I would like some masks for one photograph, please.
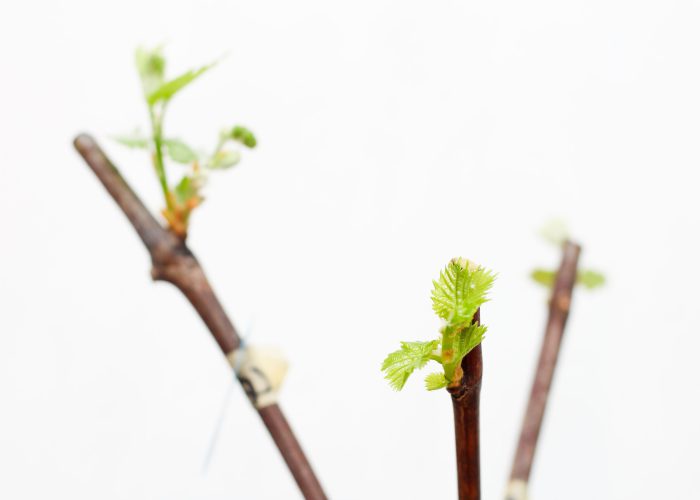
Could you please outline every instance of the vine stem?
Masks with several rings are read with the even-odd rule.
[[[461,363],[463,374],[461,384],[457,387],[447,389],[450,393],[453,406],[455,433],[457,473],[458,485],[458,500],[480,500],[480,452],[479,443],[480,439],[479,420],[480,396],[483,369],[482,352],[481,345],[478,345],[464,357]],[[474,324],[480,324],[480,313],[478,309],[473,319]]]
[[[214,292],[201,266],[183,239],[162,227],[144,205],[92,137],[83,133],[74,139],[74,146],[126,216],[136,231],[151,256],[153,279],[172,283],[183,293],[196,310],[215,339],[224,355],[231,355],[241,344],[240,337]],[[256,408],[279,450],[305,498],[309,500],[326,500],[326,496],[300,445],[279,406],[275,403],[264,407]]]
[[[167,179],[167,173],[165,168],[162,139],[162,120],[165,109],[164,105],[158,114],[153,107],[149,107],[149,112],[152,128],[152,132],[155,148],[154,165],[165,200],[166,206],[169,211],[173,211],[173,204]]]
[[[573,289],[576,282],[578,262],[581,251],[581,246],[567,239],[563,245],[561,265],[558,270],[549,304],[549,312],[543,341],[529,399],[523,421],[520,436],[514,457],[510,479],[506,495],[506,500],[525,500],[537,444],[541,429],[567,320],[571,305]]]

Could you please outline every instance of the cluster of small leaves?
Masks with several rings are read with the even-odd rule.
[[[560,248],[569,237],[569,233],[565,223],[559,219],[554,219],[548,223],[539,231],[544,240]],[[601,287],[605,284],[605,276],[601,273],[597,271],[589,269],[583,269],[577,271],[576,283],[590,290]],[[540,268],[536,268],[531,273],[531,277],[535,282],[548,288],[552,289],[556,280],[557,271],[553,270]]]
[[[433,361],[442,365],[443,371],[429,374],[425,379],[425,386],[429,391],[460,384],[462,378],[461,363],[463,358],[473,349],[482,342],[487,330],[486,326],[473,324],[473,318],[480,306],[488,300],[487,296],[496,277],[492,272],[482,267],[477,266],[462,258],[451,259],[451,261],[440,274],[439,279],[433,282],[432,301],[434,311],[444,322],[438,339],[422,342],[401,342],[401,349],[389,354],[382,364],[382,370],[391,387],[401,391],[409,377],[415,370],[423,368],[428,362]]]
[[[136,63],[151,122],[151,134],[145,135],[137,131],[131,134],[115,137],[117,141],[129,147],[150,150],[166,204],[163,214],[174,232],[184,237],[187,232],[190,214],[203,200],[201,192],[206,180],[208,171],[227,169],[237,165],[241,158],[241,154],[238,148],[231,148],[231,143],[254,149],[257,143],[255,136],[249,129],[238,125],[224,129],[219,135],[218,142],[214,150],[209,152],[193,148],[179,138],[168,137],[163,134],[163,118],[168,104],[175,95],[217,64],[213,63],[186,72],[172,79],[165,79],[166,62],[160,47],[150,50],[139,48],[136,52]],[[189,166],[189,170],[182,174],[180,180],[173,185],[169,185],[166,167],[166,159],[176,163]]]

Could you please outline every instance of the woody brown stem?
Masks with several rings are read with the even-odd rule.
[[[182,292],[194,307],[215,339],[224,355],[229,355],[239,347],[241,342],[236,330],[218,299],[197,259],[189,249],[184,240],[162,226],[145,206],[91,136],[82,134],[73,141],[75,147],[131,223],[151,256],[153,279],[170,282]],[[323,500],[327,498],[285,417],[276,403],[257,410],[277,445],[304,497],[313,500]]]
[[[549,305],[549,313],[543,341],[533,383],[522,426],[519,440],[514,458],[507,495],[507,500],[524,500],[527,496],[527,487],[531,472],[537,444],[552,383],[563,336],[570,309],[573,289],[576,281],[578,262],[581,250],[579,245],[568,240],[564,243],[562,260],[558,271]]]
[[[479,438],[479,401],[483,369],[481,344],[479,345],[464,357],[461,363],[463,374],[461,384],[457,387],[447,389],[451,395],[454,416],[458,489],[458,500],[480,500],[480,461]],[[478,324],[480,320],[480,314],[478,310],[474,317],[474,323]]]

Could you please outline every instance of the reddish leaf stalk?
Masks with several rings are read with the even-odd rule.
[[[479,414],[480,394],[483,368],[481,344],[479,345],[463,358],[461,365],[463,376],[461,384],[457,387],[448,389],[451,395],[453,406],[455,429],[456,455],[459,500],[480,500],[480,461],[479,438]],[[480,311],[476,312],[473,322],[478,324],[480,320]]]
[[[215,339],[224,355],[228,355],[237,349],[241,342],[236,330],[214,292],[201,266],[182,238],[167,230],[155,219],[96,143],[91,136],[83,134],[74,139],[75,147],[131,223],[151,256],[153,280],[168,281],[180,289],[196,310]],[[257,410],[288,466],[304,497],[310,500],[323,500],[327,498],[300,445],[278,405],[272,404]]]
[[[578,262],[581,250],[579,245],[568,240],[564,243],[562,260],[558,271],[549,305],[549,313],[543,341],[533,383],[522,426],[519,440],[515,454],[507,494],[507,500],[523,500],[527,498],[527,488],[531,472],[537,444],[554,375],[557,361],[571,304],[573,288],[576,282]]]

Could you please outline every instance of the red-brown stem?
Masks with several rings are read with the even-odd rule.
[[[522,425],[521,432],[512,467],[508,497],[517,500],[524,497],[531,470],[539,436],[564,332],[570,309],[573,289],[576,282],[578,262],[581,249],[579,245],[567,240],[563,246],[562,260],[558,271],[549,305],[549,314],[542,345],[529,400]]]
[[[131,223],[152,257],[152,279],[171,282],[187,297],[216,340],[224,355],[230,354],[240,346],[240,339],[233,325],[214,292],[202,268],[183,240],[164,228],[151,214],[91,136],[83,134],[77,137],[74,142],[75,147]],[[278,405],[274,404],[257,410],[272,436],[305,498],[312,500],[323,500],[327,498],[305,455]]]
[[[302,490],[306,498],[325,498],[320,485],[311,468],[308,464],[301,448],[295,436],[279,406],[275,404],[260,409],[259,413],[261,417],[294,477],[298,485],[306,485]],[[300,467],[296,464],[306,464],[306,467]]]
[[[453,406],[455,429],[456,454],[458,485],[458,500],[480,500],[480,461],[479,438],[479,401],[483,369],[481,344],[463,358],[461,365],[463,376],[460,386],[448,389],[451,395]],[[474,317],[474,322],[478,324],[480,320],[480,314],[478,310]]]

